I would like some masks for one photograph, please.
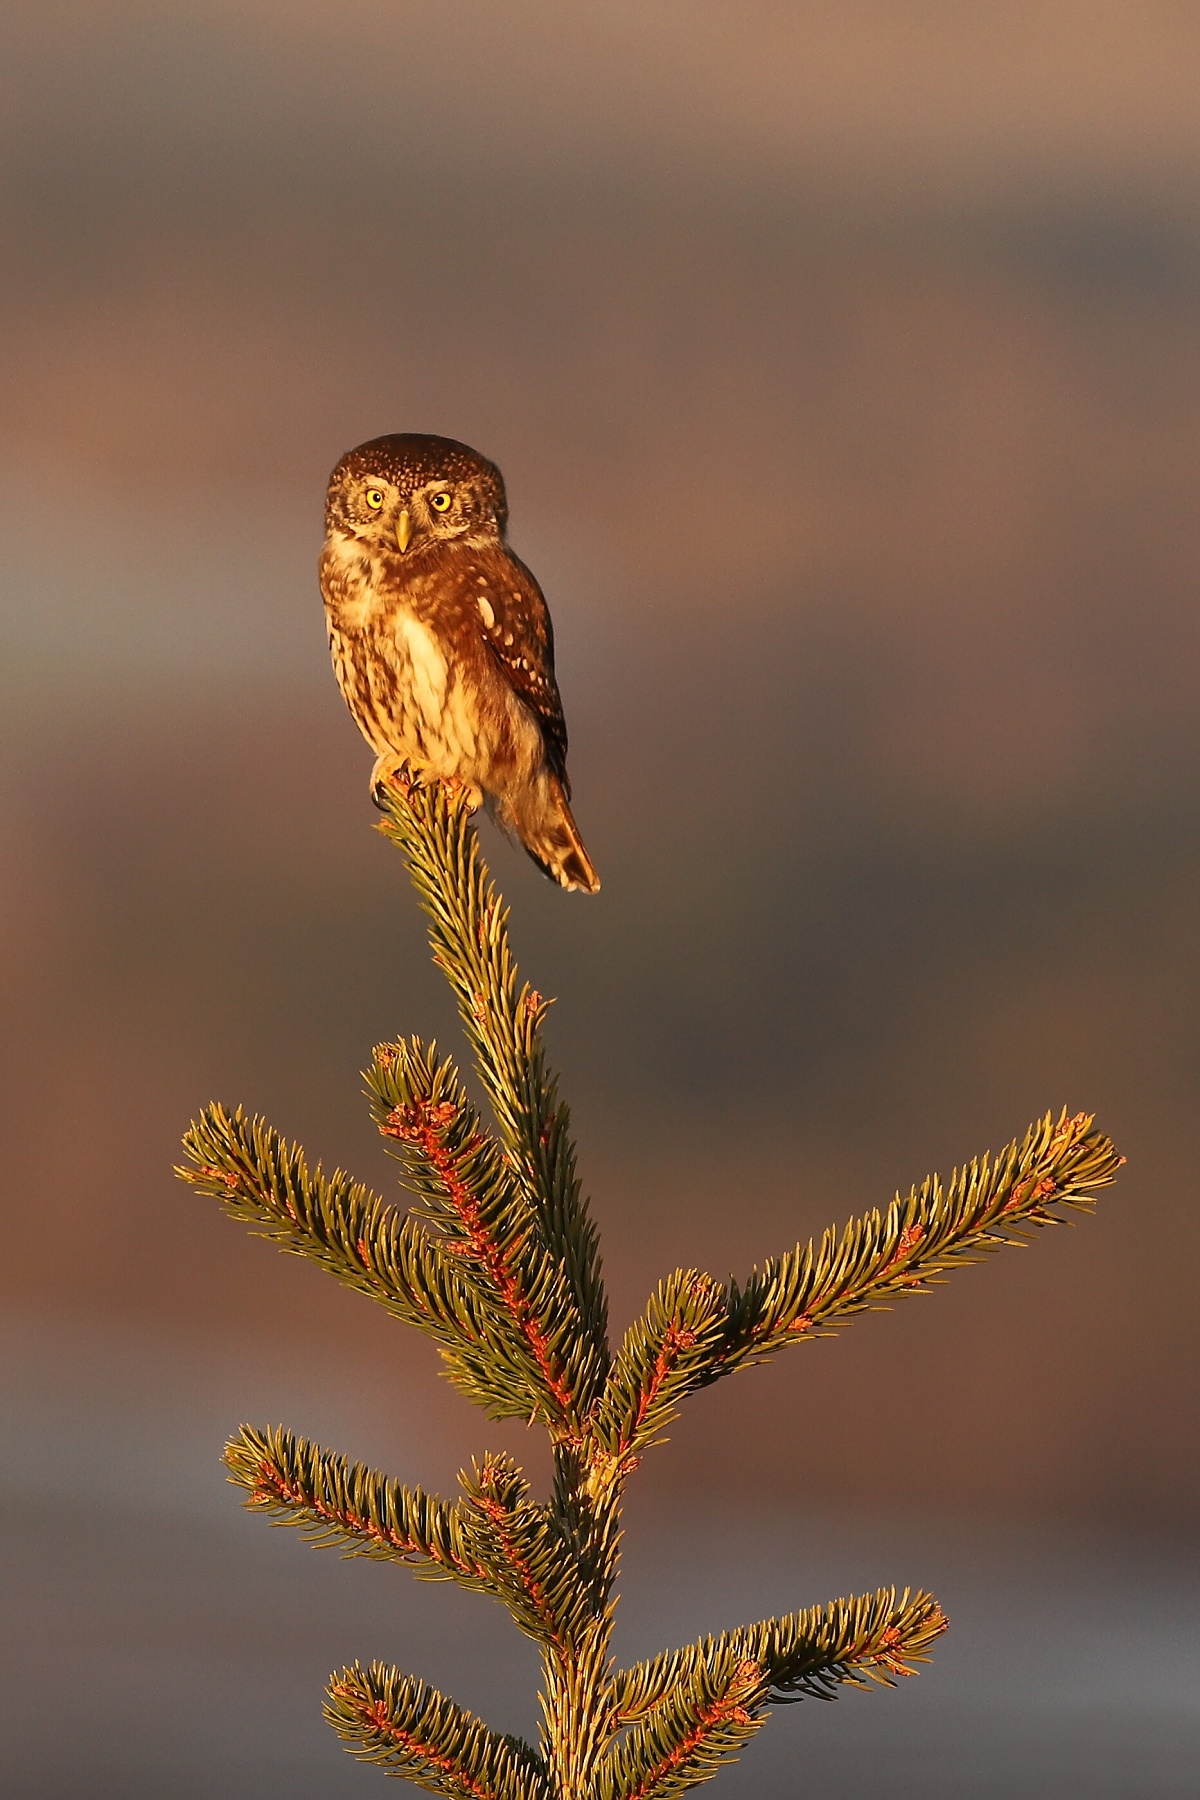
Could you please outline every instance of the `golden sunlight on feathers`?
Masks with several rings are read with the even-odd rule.
[[[507,507],[502,477],[496,467],[463,444],[436,436],[396,435],[371,441],[344,455],[330,478],[320,571],[334,671],[352,714],[376,755],[371,790],[398,776],[459,781],[525,849],[546,875],[567,889],[596,893],[600,881],[571,814],[566,766],[567,736],[555,674],[552,627],[541,588],[506,545]]]

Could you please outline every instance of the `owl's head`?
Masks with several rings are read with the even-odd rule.
[[[341,531],[376,549],[413,555],[441,541],[502,539],[507,525],[507,505],[503,480],[497,467],[462,442],[434,435],[398,434],[370,440],[344,455],[331,475],[327,493],[326,528]]]

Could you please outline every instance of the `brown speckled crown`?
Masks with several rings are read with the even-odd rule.
[[[492,503],[497,523],[503,532],[507,522],[507,502],[503,478],[497,467],[469,446],[457,440],[430,434],[405,433],[382,436],[364,443],[346,453],[333,470],[329,484],[330,499],[346,480],[378,473],[407,495],[431,480],[474,481]]]

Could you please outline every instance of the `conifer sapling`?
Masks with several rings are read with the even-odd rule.
[[[624,1486],[690,1393],[845,1322],[1090,1205],[1122,1161],[1086,1115],[1045,1117],[1016,1142],[754,1269],[741,1283],[683,1269],[664,1279],[614,1351],[610,1346],[597,1235],[577,1175],[567,1111],[544,1059],[541,1030],[547,1002],[519,976],[508,945],[507,913],[486,871],[461,792],[399,780],[385,792],[383,831],[401,850],[428,921],[434,961],[450,982],[493,1122],[479,1117],[452,1062],[415,1037],[376,1047],[367,1076],[374,1122],[400,1160],[413,1203],[406,1212],[338,1171],[328,1175],[259,1119],[211,1105],[187,1133],[185,1178],[260,1235],[316,1263],[435,1341],[452,1384],[494,1418],[521,1418],[548,1431],[554,1460],[550,1495],[539,1499],[511,1457],[488,1454],[460,1476],[461,1495],[449,1501],[410,1487],[278,1428],[241,1428],[224,1458],[249,1507],[345,1554],[406,1562],[420,1578],[449,1581],[500,1600],[543,1656],[539,1743],[497,1732],[419,1678],[377,1661],[339,1670],[329,1684],[326,1717],[354,1755],[452,1800],[669,1800],[712,1777],[760,1728],[773,1705],[911,1675],[947,1623],[931,1595],[888,1589],[750,1624],[619,1669],[610,1654]]]

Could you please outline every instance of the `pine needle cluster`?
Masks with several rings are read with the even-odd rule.
[[[452,1800],[668,1800],[711,1778],[759,1729],[773,1705],[896,1680],[922,1663],[947,1622],[930,1594],[884,1590],[748,1625],[619,1669],[610,1652],[624,1485],[691,1392],[935,1282],[948,1271],[1089,1207],[1122,1161],[1086,1115],[1044,1117],[1019,1141],[755,1269],[741,1282],[681,1269],[665,1279],[612,1351],[597,1237],[578,1178],[567,1113],[543,1054],[544,997],[520,979],[508,943],[507,912],[490,880],[461,796],[438,784],[397,786],[387,797],[382,831],[400,848],[428,920],[434,960],[451,985],[492,1120],[483,1121],[452,1062],[415,1037],[375,1047],[367,1077],[373,1120],[398,1158],[414,1203],[405,1211],[336,1170],[327,1174],[259,1119],[212,1105],[187,1132],[185,1179],[259,1234],[312,1261],[435,1341],[451,1383],[494,1418],[520,1418],[546,1429],[553,1449],[553,1489],[541,1500],[509,1456],[489,1455],[460,1475],[460,1496],[446,1501],[276,1428],[241,1428],[224,1458],[249,1507],[345,1554],[406,1562],[423,1579],[450,1581],[500,1600],[543,1655],[540,1743],[498,1733],[417,1677],[379,1663],[342,1669],[330,1680],[326,1716],[354,1755]]]

